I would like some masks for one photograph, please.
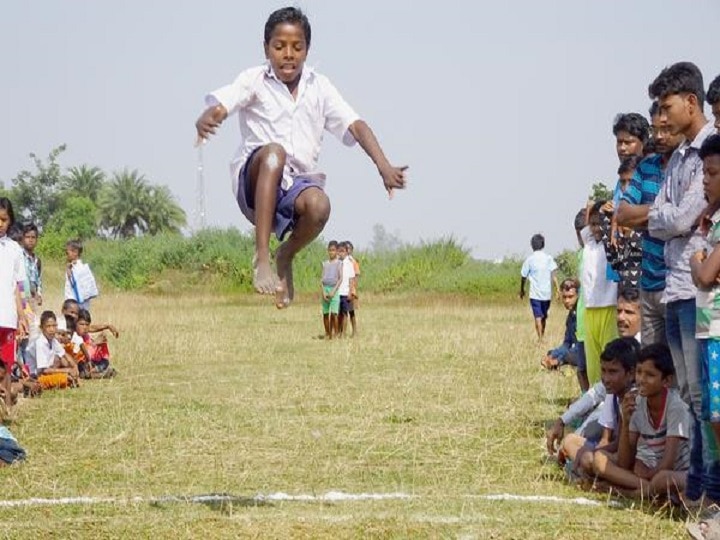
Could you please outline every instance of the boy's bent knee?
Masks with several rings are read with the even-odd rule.
[[[271,169],[280,169],[284,168],[287,154],[283,146],[277,143],[269,143],[261,148],[258,152],[258,156],[261,165]]]
[[[299,216],[315,221],[319,226],[324,226],[329,219],[331,208],[329,199],[322,189],[310,188],[302,192],[298,197],[296,201],[296,211]]]

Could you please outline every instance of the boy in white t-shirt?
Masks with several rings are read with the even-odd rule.
[[[544,337],[546,323],[552,297],[552,288],[554,284],[558,299],[560,295],[560,290],[556,274],[557,265],[554,259],[543,251],[545,244],[545,238],[540,234],[535,234],[531,239],[531,246],[534,252],[524,262],[521,269],[521,277],[519,297],[524,300],[525,294],[525,282],[530,281],[530,289],[529,293],[530,303],[534,318],[536,332],[540,341]]]
[[[339,338],[344,335],[347,325],[347,319],[352,307],[350,295],[350,291],[354,288],[355,276],[354,266],[348,256],[348,250],[346,242],[341,242],[338,247],[338,255],[342,263],[342,279],[338,291],[340,298],[339,325]]]
[[[27,350],[29,358],[30,370],[32,375],[42,375],[60,373],[67,374],[71,383],[76,383],[79,376],[77,364],[60,343],[56,337],[58,329],[58,324],[55,314],[49,310],[42,313],[40,319],[40,325],[41,335],[29,345]]]

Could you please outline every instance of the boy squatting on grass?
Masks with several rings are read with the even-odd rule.
[[[539,341],[544,337],[546,323],[552,297],[552,286],[554,282],[558,298],[561,296],[556,274],[557,265],[554,259],[543,251],[545,244],[545,238],[540,234],[535,234],[531,239],[531,246],[534,252],[524,262],[521,269],[521,278],[519,296],[523,300],[525,296],[525,282],[530,281],[530,304],[535,323],[535,328]]]
[[[330,201],[323,190],[325,175],[316,170],[324,130],[329,131],[347,146],[358,142],[377,167],[390,198],[395,190],[406,186],[405,168],[391,165],[370,128],[345,101],[328,79],[305,65],[311,41],[311,26],[305,14],[297,8],[288,7],[274,11],[266,22],[264,32],[264,50],[267,64],[243,71],[232,83],[213,92],[206,97],[207,108],[195,123],[199,142],[208,139],[229,115],[237,113],[240,127],[241,145],[231,167],[234,190],[241,211],[255,226],[256,255],[253,284],[258,293],[275,294],[276,306],[282,308],[288,306],[294,295],[292,268],[293,259],[298,252],[321,233],[330,215]],[[269,239],[272,228],[281,241],[287,232],[293,231],[276,253],[277,276],[271,268]]]

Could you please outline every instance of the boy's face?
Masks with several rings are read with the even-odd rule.
[[[76,327],[75,331],[79,336],[83,336],[87,334],[89,329],[89,322],[86,321],[82,319],[78,319],[76,323]]]
[[[593,236],[597,242],[602,241],[602,234],[601,221],[599,213],[595,213],[590,216],[589,221],[590,232]]]
[[[666,387],[670,384],[670,377],[663,376],[662,372],[657,369],[652,359],[649,359],[638,364],[636,370],[636,380],[639,394],[645,397],[657,395]]]
[[[643,152],[643,143],[639,138],[626,131],[619,131],[616,136],[616,149],[619,160],[622,162],[625,158],[633,156],[641,156]]]
[[[703,168],[704,176],[703,181],[704,191],[708,201],[712,204],[720,202],[720,155],[709,155],[703,161]]]
[[[691,123],[690,110],[691,109],[690,98],[688,94],[670,94],[658,100],[659,110],[658,114],[661,126],[666,127],[671,135],[682,135]]]
[[[633,170],[627,171],[620,174],[619,177],[621,184],[626,185],[628,185],[632,179],[635,171],[633,168]]]
[[[578,294],[576,289],[572,288],[571,289],[562,291],[562,302],[564,306],[567,310],[571,310],[576,304],[578,299]]]
[[[341,260],[344,260],[347,256],[347,251],[345,247],[344,246],[340,246],[337,251],[338,255]]]
[[[79,312],[79,305],[72,303],[67,308],[63,309],[62,314],[66,316],[70,317],[74,320],[77,320]]]
[[[718,101],[712,105],[712,113],[714,117],[715,121],[715,127],[720,133],[720,101]]]
[[[657,153],[665,155],[670,154],[677,148],[684,138],[681,134],[672,135],[668,127],[661,124],[660,116],[656,114],[652,118],[653,139],[655,144],[655,149]]]
[[[5,236],[11,224],[10,217],[6,209],[0,209],[0,236]]]
[[[639,303],[635,302],[630,302],[620,297],[617,302],[617,323],[618,333],[620,337],[634,337],[640,332],[641,320],[641,312]]]
[[[328,247],[328,257],[330,260],[334,260],[337,256],[337,246],[333,245]]]
[[[67,262],[73,262],[79,259],[79,253],[77,249],[70,247],[66,247],[66,252]]]
[[[70,340],[70,336],[69,331],[65,330],[60,330],[58,329],[55,336],[58,341],[59,342],[64,345],[65,344],[69,343]]]
[[[22,243],[24,248],[29,252],[33,252],[37,244],[38,237],[36,231],[29,231],[23,234]]]
[[[634,379],[634,371],[626,371],[620,362],[616,360],[601,361],[601,378],[608,394],[623,395],[626,390],[632,383]]]
[[[282,23],[275,26],[270,37],[269,43],[265,45],[265,54],[275,74],[283,83],[288,84],[296,82],[300,77],[308,53],[308,49],[305,34],[300,24]]]
[[[55,318],[50,318],[41,326],[41,330],[43,334],[46,338],[50,340],[55,338],[57,334],[57,322]]]

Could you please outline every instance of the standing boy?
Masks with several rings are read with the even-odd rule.
[[[355,336],[357,332],[357,324],[355,311],[358,305],[359,296],[358,295],[358,283],[360,276],[360,265],[353,255],[354,247],[351,241],[345,241],[348,252],[348,257],[353,266],[355,277],[352,283],[352,287],[350,291],[350,305],[349,316],[352,329],[352,335]]]
[[[346,145],[359,144],[377,167],[385,188],[391,197],[394,189],[405,188],[405,167],[395,167],[389,162],[371,129],[345,101],[328,79],[305,65],[311,40],[311,26],[305,14],[297,8],[287,7],[272,12],[264,26],[264,48],[267,64],[243,71],[234,82],[215,91],[206,97],[207,108],[195,123],[199,140],[207,139],[230,114],[238,113],[242,143],[231,166],[235,196],[242,212],[255,227],[256,257],[253,285],[258,293],[275,295],[276,307],[283,308],[289,305],[294,295],[292,265],[295,255],[321,232],[330,215],[330,203],[324,191],[325,175],[316,170],[324,130],[329,131]],[[272,229],[280,240],[292,230],[290,237],[276,252],[277,275],[271,268],[269,241]]]
[[[355,275],[353,265],[349,259],[347,246],[345,242],[341,242],[338,246],[338,253],[339,257],[342,262],[341,279],[341,283],[338,290],[340,299],[339,318],[338,324],[340,337],[344,336],[347,325],[347,320],[349,313],[351,304],[349,295],[351,290],[354,286]]]
[[[322,277],[321,284],[323,321],[326,339],[331,339],[339,334],[339,320],[338,322],[340,301],[339,289],[342,281],[342,262],[337,255],[338,245],[337,241],[332,240],[327,244],[328,260],[323,262],[322,269]]]
[[[553,282],[559,298],[560,290],[556,275],[557,265],[554,259],[543,251],[545,244],[545,238],[540,234],[535,234],[531,239],[531,246],[534,252],[524,262],[521,269],[521,276],[519,297],[524,300],[525,294],[525,282],[529,280],[530,284],[529,298],[531,308],[535,322],[535,328],[539,341],[543,338],[552,295]]]

